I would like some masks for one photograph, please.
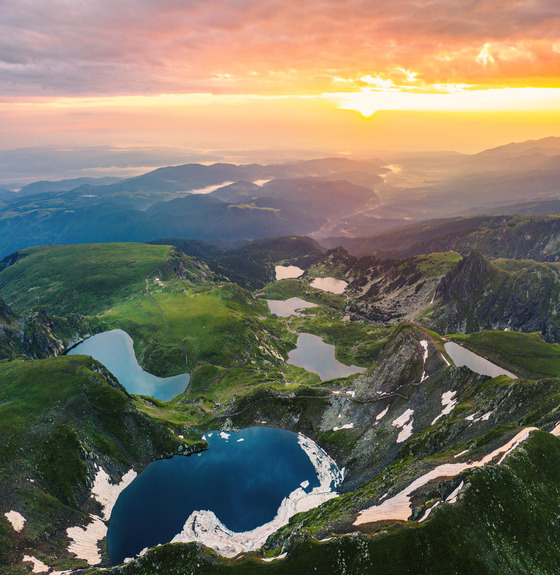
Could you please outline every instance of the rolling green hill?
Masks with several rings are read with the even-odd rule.
[[[166,246],[150,246],[143,244],[122,243],[118,244],[89,244],[74,246],[45,246],[26,249],[17,253],[17,260],[0,272],[0,292],[9,305],[16,311],[24,311],[39,305],[54,313],[70,313],[93,314],[107,308],[134,293],[141,293],[145,286],[146,278],[155,273],[168,275],[174,266],[182,264],[180,255]],[[186,265],[194,269],[193,260],[187,260]]]

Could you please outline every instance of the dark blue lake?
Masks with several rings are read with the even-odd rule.
[[[68,355],[77,354],[88,355],[100,362],[113,374],[129,393],[152,396],[163,401],[169,401],[184,391],[188,384],[190,375],[185,374],[164,378],[158,377],[148,372],[144,371],[138,363],[134,350],[132,338],[122,330],[117,329],[95,335],[85,340],[70,350]]]
[[[186,521],[194,511],[211,510],[226,527],[235,532],[246,532],[273,520],[284,498],[299,488],[308,493],[320,485],[317,469],[300,444],[300,436],[287,430],[267,427],[253,427],[234,433],[222,434],[216,431],[205,434],[210,450],[189,457],[179,456],[151,463],[120,495],[112,511],[108,533],[108,553],[114,565],[129,557],[134,557],[144,548],[171,541],[182,529]],[[340,473],[330,458],[323,452],[324,456],[331,462],[335,477]],[[327,477],[326,492],[331,487]]]

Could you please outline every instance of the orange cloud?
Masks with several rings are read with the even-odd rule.
[[[31,90],[46,95],[139,94],[203,92],[241,94],[317,94],[330,90],[338,78],[378,78],[396,83],[395,75],[410,73],[409,83],[420,77],[427,84],[551,85],[558,80],[560,65],[560,4],[555,0],[471,0],[435,0],[426,4],[411,0],[379,0],[369,3],[358,0],[319,0],[274,2],[270,0],[165,0],[157,3],[150,0],[97,1],[83,4],[68,0],[4,0],[0,5],[0,95],[27,95]]]

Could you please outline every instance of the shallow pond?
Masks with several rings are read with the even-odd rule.
[[[454,342],[446,342],[444,345],[446,351],[457,367],[466,366],[474,372],[480,374],[492,377],[496,377],[501,375],[505,375],[517,379],[516,375],[494,364],[486,359],[463,347]]]
[[[114,375],[129,393],[147,395],[165,401],[169,401],[184,391],[188,384],[190,376],[185,374],[164,378],[160,378],[143,370],[138,363],[134,350],[132,338],[122,330],[117,329],[95,335],[85,340],[70,350],[68,355],[77,354],[88,355],[100,362]]]
[[[355,366],[348,366],[338,361],[335,357],[335,346],[326,343],[319,337],[315,335],[304,333],[298,334],[297,347],[289,352],[287,363],[300,367],[302,367],[308,371],[316,373],[324,380],[338,378],[364,372],[366,368]]]
[[[308,308],[317,307],[318,304],[311,303],[299,298],[294,297],[286,300],[266,300],[268,304],[270,312],[280,317],[288,317],[292,315],[300,315],[297,310]]]
[[[200,541],[227,556],[260,547],[271,533],[286,523],[291,515],[313,507],[337,494],[333,491],[342,480],[342,474],[332,459],[308,438],[283,429],[267,427],[254,427],[235,432],[209,432],[205,436],[210,446],[207,451],[187,457],[179,456],[151,463],[120,495],[112,511],[108,533],[108,552],[113,564],[122,562],[126,557],[134,557],[145,548],[171,541]]]
[[[293,278],[297,278],[301,276],[304,272],[304,270],[296,266],[291,265],[287,266],[277,265],[275,268],[275,272],[276,280],[286,279]]]
[[[348,284],[346,281],[331,277],[327,277],[323,278],[316,278],[312,281],[310,285],[315,288],[337,294],[342,294]]]

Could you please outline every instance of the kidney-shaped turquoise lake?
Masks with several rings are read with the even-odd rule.
[[[309,509],[336,495],[335,490],[344,477],[332,459],[312,441],[303,435],[277,428],[253,427],[237,432],[210,432],[205,435],[210,449],[197,455],[179,456],[151,463],[120,495],[112,511],[107,538],[109,555],[114,565],[129,557],[136,557],[144,548],[171,541],[200,541],[228,556],[260,547],[269,535],[287,522],[292,514]]]
[[[165,401],[169,401],[184,391],[189,383],[189,375],[185,374],[164,378],[158,377],[148,372],[144,371],[138,363],[134,350],[132,338],[122,330],[116,329],[95,335],[78,344],[68,352],[69,355],[76,354],[89,355],[104,365],[119,381],[129,393],[147,395]]]

